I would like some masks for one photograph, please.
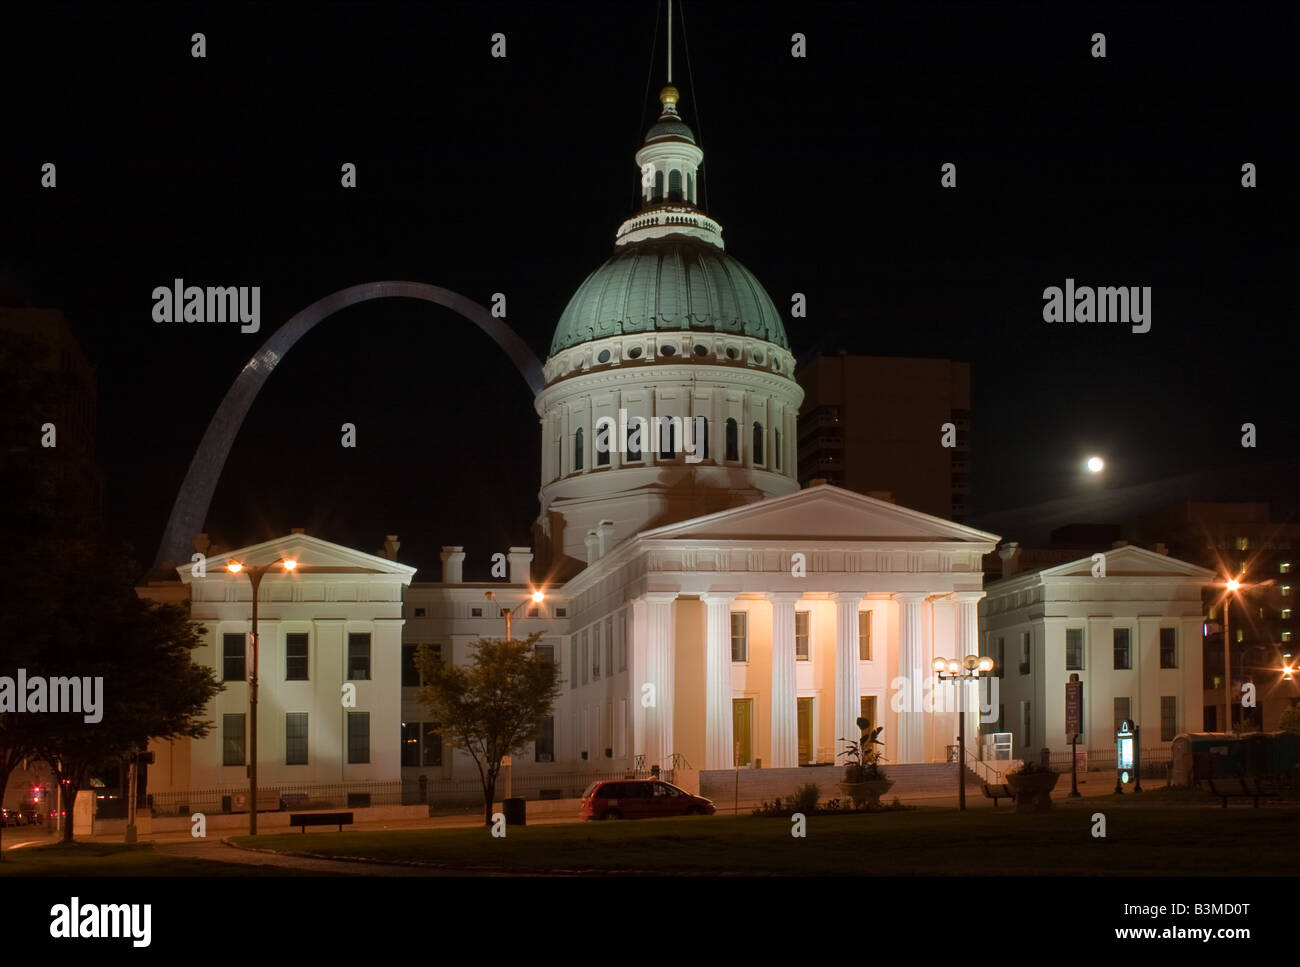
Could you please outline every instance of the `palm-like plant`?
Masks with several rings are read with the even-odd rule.
[[[864,717],[860,717],[855,721],[860,730],[860,737],[858,741],[850,741],[843,737],[839,740],[846,743],[846,749],[839,754],[848,760],[845,777],[847,782],[862,782],[886,779],[879,763],[885,760],[883,754],[876,746],[883,750],[884,744],[879,738],[883,730],[883,725],[871,729],[869,720]]]

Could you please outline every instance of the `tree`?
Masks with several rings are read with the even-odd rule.
[[[1284,710],[1279,720],[1279,729],[1284,731],[1300,733],[1300,705],[1293,705]]]
[[[452,747],[468,752],[479,770],[485,805],[485,825],[491,825],[496,783],[503,756],[518,754],[539,735],[544,721],[560,692],[556,663],[537,652],[535,645],[542,635],[534,632],[526,641],[481,639],[469,645],[474,653],[466,666],[441,661],[438,654],[423,644],[417,649],[416,660],[426,682],[418,696]]]

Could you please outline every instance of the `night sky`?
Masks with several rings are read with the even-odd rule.
[[[1110,461],[1106,486],[1146,485],[1201,471],[1247,468],[1232,497],[1283,497],[1295,488],[1296,147],[1297,11],[1244,14],[1190,4],[1138,13],[1078,7],[938,5],[687,3],[674,66],[682,114],[705,150],[707,210],[722,223],[729,252],[755,272],[783,313],[796,356],[830,350],[967,359],[973,368],[973,504],[976,514],[1058,499],[1078,489],[1077,463],[1093,451]],[[556,320],[579,283],[611,254],[615,228],[634,208],[638,174],[633,160],[665,82],[663,7],[654,3],[490,4],[314,5],[275,15],[260,7],[9,4],[0,16],[0,70],[7,93],[0,170],[0,268],[21,281],[34,304],[62,307],[99,376],[99,454],[106,473],[110,531],[150,563],[182,477],[210,416],[240,369],[278,325],[316,299],[355,283],[393,279],[435,283],[486,304],[504,291],[510,325],[545,359]],[[245,422],[218,488],[206,529],[229,548],[294,528],[373,552],[393,532],[424,580],[436,579],[439,545],[467,545],[466,577],[485,578],[490,553],[529,541],[539,482],[537,419],[528,387],[493,342],[453,312],[423,303],[386,299],[339,313],[305,337],[274,373]],[[151,291],[179,277],[194,285],[261,285],[262,332],[244,336],[234,324],[154,323]],[[1153,329],[1043,322],[1043,289],[1070,277],[1081,285],[1152,286]],[[809,318],[789,320],[790,293],[807,293]],[[957,190],[939,188],[942,163],[957,164]],[[1257,424],[1258,449],[1240,448],[1240,425]],[[342,163],[358,165],[358,188],[339,187]],[[58,188],[40,188],[40,166],[57,163]],[[339,446],[341,423],[357,424],[358,448]],[[1259,188],[1240,187],[1242,163],[1257,165]],[[807,59],[789,56],[793,32],[807,34]],[[1089,56],[1093,31],[1107,34],[1107,58]],[[206,33],[207,58],[190,57],[192,32]],[[507,58],[490,57],[492,33],[507,35]]]

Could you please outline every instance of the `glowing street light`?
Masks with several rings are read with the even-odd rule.
[[[964,811],[966,807],[965,795],[966,711],[964,704],[964,683],[969,680],[977,680],[981,675],[991,672],[995,664],[992,658],[987,656],[968,655],[962,660],[937,657],[932,661],[932,668],[941,680],[950,680],[955,682],[958,687],[958,720],[959,724],[958,761],[957,773],[959,809]]]
[[[511,621],[513,614],[528,603],[541,603],[545,598],[545,593],[541,590],[534,590],[529,597],[512,609],[502,609],[506,625],[506,639],[511,641]],[[484,593],[486,599],[495,601],[495,592],[488,591]]]

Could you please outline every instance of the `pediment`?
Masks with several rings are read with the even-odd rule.
[[[237,561],[248,567],[266,565],[290,558],[298,562],[298,574],[390,574],[401,578],[408,584],[416,572],[416,568],[315,537],[303,534],[291,534],[273,540],[210,555],[207,561],[207,574],[224,573],[228,561]],[[188,584],[194,579],[192,562],[186,562],[175,569],[183,581]]]
[[[1143,548],[1130,545],[1105,551],[1106,577],[1192,577],[1210,581],[1216,577],[1214,572],[1191,563]],[[1092,577],[1093,561],[1091,556],[1040,571],[1042,577]]]
[[[655,540],[830,540],[851,542],[962,543],[989,545],[981,550],[990,552],[999,540],[999,536],[830,485],[819,485],[788,494],[643,532],[638,536]]]

